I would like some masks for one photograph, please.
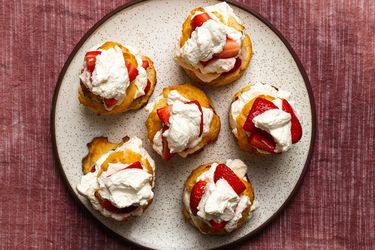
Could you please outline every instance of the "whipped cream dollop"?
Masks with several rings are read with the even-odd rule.
[[[294,107],[294,102],[290,98],[290,92],[277,89],[268,84],[256,83],[247,91],[244,92],[232,103],[230,111],[230,124],[232,128],[232,132],[237,136],[237,127],[236,120],[238,116],[242,111],[245,105],[253,99],[262,95],[270,96],[276,99],[272,101],[279,109],[272,109],[254,117],[253,122],[256,127],[265,131],[271,134],[276,144],[275,152],[277,153],[286,151],[292,146],[291,133],[291,115],[288,113],[282,110],[282,99],[287,100],[297,115],[298,113]],[[264,152],[263,151],[256,149],[260,152]]]
[[[239,17],[235,14],[232,8],[225,2],[222,2],[217,4],[205,7],[204,6],[204,10],[210,13],[215,12],[219,13],[222,17],[223,18],[225,23],[229,22],[228,21],[229,16],[233,17],[239,24],[242,24],[242,22]],[[198,13],[194,14],[197,15],[197,14]]]
[[[190,213],[193,223],[197,225],[199,220],[203,220],[209,223],[209,221],[214,220],[218,222],[225,221],[227,222],[224,228],[228,233],[236,229],[238,221],[242,218],[242,212],[252,204],[249,197],[243,194],[239,196],[225,179],[219,179],[215,184],[214,179],[214,174],[219,163],[213,163],[208,171],[204,172],[197,178],[196,182],[201,181],[206,181],[207,183],[204,190],[204,193],[198,205],[197,217],[193,215],[190,210],[190,193],[185,188],[183,201],[186,208]],[[227,160],[226,165],[233,170],[238,177],[247,181],[246,175],[247,171],[247,167],[241,160],[235,159],[237,160]]]
[[[110,107],[105,106],[106,110],[110,111],[116,106],[121,104],[125,97],[126,91],[130,84],[130,81],[122,50],[119,46],[116,46],[107,50],[95,49],[101,46],[97,46],[91,49],[93,51],[101,51],[101,53],[95,57],[95,67],[92,74],[88,71],[86,62],[83,63],[83,68],[79,76],[83,84],[94,94],[106,99],[111,99],[113,98],[117,100],[116,104]],[[142,66],[142,56],[138,49],[128,46],[127,45],[128,50],[135,56],[138,65],[137,69],[139,73],[133,81],[137,88],[137,92],[135,94],[134,99],[144,95],[148,80],[147,71]]]
[[[154,186],[154,176],[155,166],[154,162],[146,151],[142,146],[142,141],[136,137],[134,137],[116,149],[108,152],[100,157],[95,164],[95,172],[91,172],[85,175],[81,178],[81,182],[77,186],[77,191],[88,199],[96,210],[98,210],[104,215],[118,220],[122,220],[130,216],[138,216],[143,213],[143,209],[150,201],[153,198],[154,194],[152,190]],[[101,166],[112,153],[125,150],[130,150],[141,155],[142,159],[147,159],[153,170],[153,174],[151,174],[147,171],[146,167],[142,165],[142,169],[132,168],[126,169],[130,164],[114,163],[116,164],[109,163],[107,170],[102,172],[100,176],[98,176]],[[138,206],[138,208],[129,213],[119,214],[107,210],[100,205],[99,201],[95,195],[96,190],[102,198],[108,200],[116,207],[121,209],[131,206]]]
[[[292,144],[291,131],[291,115],[288,113],[280,109],[272,109],[266,111],[259,115],[254,117],[253,122],[256,127],[269,133],[273,138],[276,143],[275,152],[282,152],[288,150]]]
[[[187,40],[184,45],[181,49],[181,54],[187,63],[194,65],[201,61],[207,61],[212,59],[213,55],[222,51],[225,45],[226,41],[226,26],[220,22],[210,19],[203,23],[202,26],[196,28],[192,33],[190,39]]]
[[[234,67],[236,59],[234,58],[229,58],[214,60],[206,65],[204,65],[200,62],[206,62],[213,58],[214,55],[223,51],[224,47],[226,43],[227,37],[232,39],[240,46],[241,46],[244,35],[235,29],[224,24],[219,19],[213,12],[216,12],[221,15],[226,24],[230,15],[237,21],[241,23],[240,19],[234,14],[230,6],[227,3],[223,2],[218,4],[210,6],[204,8],[206,12],[211,18],[198,27],[192,32],[190,37],[181,48],[177,49],[175,56],[175,61],[182,66],[189,69],[198,69],[197,76],[203,81],[209,82],[219,77],[221,73],[230,71]],[[192,19],[197,15],[202,14],[202,12],[198,11],[190,18]]]
[[[213,111],[208,108],[202,107],[203,115],[203,131],[201,136],[200,134],[201,112],[196,104],[192,103],[188,104],[185,103],[191,101],[184,97],[176,90],[173,90],[169,92],[167,99],[167,104],[172,105],[171,114],[169,120],[169,127],[163,134],[162,129],[156,133],[153,140],[153,148],[162,156],[162,135],[167,139],[169,148],[171,153],[179,153],[182,157],[186,157],[188,153],[195,149],[201,141],[203,137],[209,133],[211,123],[213,116]],[[189,152],[182,152],[187,149],[191,149]]]
[[[87,68],[86,62],[83,63],[83,68],[82,72],[79,77],[84,85],[94,94],[107,99],[115,98],[118,101],[123,100],[126,90],[130,83],[129,80],[128,71],[125,65],[125,60],[123,56],[123,52],[119,46],[116,46],[107,50],[97,50],[102,52],[96,56],[95,68],[91,75]]]

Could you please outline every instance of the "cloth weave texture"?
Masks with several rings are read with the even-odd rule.
[[[289,1],[269,0],[243,0],[238,1],[250,7],[265,17],[286,37],[302,61],[311,83],[316,103],[317,119],[317,140],[311,164],[299,190],[281,215],[257,236],[237,247],[243,249],[375,249],[375,241],[375,78],[375,0],[293,0]],[[61,176],[53,157],[50,127],[50,115],[53,93],[59,73],[71,51],[88,29],[110,11],[128,1],[102,1],[44,0],[12,1],[0,0],[0,75],[1,79],[0,92],[2,111],[0,115],[0,159],[1,163],[0,176],[0,249],[122,249],[131,247],[102,227],[75,202]]]

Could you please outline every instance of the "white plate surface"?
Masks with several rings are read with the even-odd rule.
[[[307,162],[313,136],[313,107],[311,107],[309,93],[302,75],[291,53],[275,32],[253,14],[233,6],[235,13],[242,19],[253,44],[254,54],[249,68],[241,78],[229,86],[213,89],[204,89],[213,102],[222,124],[218,140],[213,144],[206,146],[202,152],[185,159],[177,157],[168,162],[161,161],[148,142],[144,123],[148,115],[144,109],[110,117],[97,116],[78,103],[79,72],[85,52],[95,45],[104,41],[110,40],[137,47],[155,62],[158,83],[150,100],[154,100],[164,87],[180,83],[192,82],[172,60],[174,50],[177,46],[182,24],[190,10],[200,5],[205,6],[218,3],[212,0],[198,1],[189,0],[179,1],[156,0],[138,3],[116,13],[101,24],[81,45],[61,76],[61,85],[56,94],[55,115],[53,120],[56,151],[68,183],[79,199],[97,219],[120,236],[145,247],[168,249],[195,249],[219,247],[233,242],[253,232],[273,216],[283,205],[294,190]],[[78,194],[75,188],[82,175],[81,160],[87,153],[86,144],[98,136],[106,136],[113,141],[117,141],[126,135],[140,137],[146,149],[156,161],[157,173],[154,202],[142,216],[124,224],[105,218],[95,211],[85,199]],[[185,221],[181,213],[182,207],[181,195],[185,180],[193,169],[204,163],[215,161],[224,161],[229,158],[243,160],[248,166],[248,175],[255,189],[255,198],[258,202],[258,206],[244,227],[225,237],[216,237],[203,235]],[[291,92],[302,117],[303,137],[291,150],[284,154],[266,157],[251,155],[241,152],[230,130],[228,120],[228,111],[232,95],[250,82],[259,82],[268,83]]]

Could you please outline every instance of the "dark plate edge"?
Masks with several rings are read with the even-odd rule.
[[[312,131],[309,152],[303,169],[299,179],[288,197],[277,211],[266,221],[250,233],[232,242],[221,246],[215,249],[221,249],[236,246],[251,238],[258,234],[275,219],[279,216],[289,202],[294,196],[296,194],[310,163],[314,149],[316,134],[316,116],[315,103],[311,86],[308,77],[302,64],[297,55],[285,37],[265,18],[255,11],[241,3],[234,2],[233,0],[227,0],[227,2],[248,12],[257,18],[269,27],[279,38],[284,44],[292,56],[304,80],[306,88],[308,92],[311,110],[312,126]],[[148,1],[146,0],[134,0],[121,6],[120,6],[111,11],[90,28],[75,46],[65,63],[59,75],[53,96],[52,103],[52,107],[50,115],[51,129],[51,136],[53,147],[54,158],[59,171],[63,178],[65,183],[69,183],[62,166],[57,149],[55,133],[55,112],[57,99],[62,81],[67,69],[78,50],[92,33],[101,25],[111,17],[124,9],[141,2]],[[91,211],[87,209],[79,199],[70,185],[67,185],[69,191],[73,196],[75,200],[85,211],[89,211],[91,215],[100,226],[114,233],[116,237],[135,247],[140,247],[144,249],[150,249],[126,238],[114,231],[96,218]]]

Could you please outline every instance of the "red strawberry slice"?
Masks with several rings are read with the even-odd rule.
[[[148,79],[147,81],[147,84],[144,90],[145,95],[147,95],[147,94],[149,91],[151,87],[151,83]]]
[[[138,72],[137,68],[133,66],[130,62],[126,61],[125,62],[128,72],[129,78],[130,83],[131,82],[137,77],[138,73]]]
[[[224,164],[219,164],[216,168],[214,175],[214,181],[216,182],[220,179],[222,178],[226,180],[237,194],[241,194],[246,188],[246,187],[242,182],[238,176],[228,167]]]
[[[197,15],[191,20],[191,24],[192,30],[195,30],[196,28],[201,26],[205,22],[210,19],[211,19],[209,15],[206,13],[202,13],[198,15]]]
[[[201,136],[203,132],[203,112],[202,108],[200,104],[197,100],[192,101],[186,102],[184,103],[186,104],[193,104],[197,105],[198,108],[201,113],[200,131],[199,137],[200,136]]]
[[[202,197],[204,193],[204,189],[207,183],[204,181],[198,181],[193,187],[191,191],[190,200],[190,207],[192,214],[196,216],[198,211],[198,208],[197,208]]]
[[[212,229],[217,230],[223,229],[225,226],[227,222],[225,221],[217,222],[213,220],[212,221],[211,219],[210,224],[212,228]]]
[[[221,52],[214,55],[217,58],[229,58],[236,57],[238,54],[240,50],[240,45],[239,45],[232,39],[228,37],[227,38],[226,43],[223,49]]]
[[[142,60],[142,66],[145,70],[146,69],[149,67],[149,63],[148,60]]]
[[[101,54],[101,51],[90,51],[86,53],[85,58],[87,66],[87,70],[92,74],[95,68],[96,58],[97,55]]]
[[[162,108],[157,109],[157,113],[161,121],[165,124],[169,126],[169,119],[171,114],[172,106],[173,105],[168,105]]]
[[[96,172],[96,168],[95,165],[91,168],[90,172],[95,173]]]
[[[302,127],[297,117],[294,112],[292,107],[290,105],[287,100],[284,99],[282,102],[282,110],[283,110],[291,115],[291,130],[292,142],[293,144],[298,142],[301,139],[302,135]]]
[[[272,102],[260,97],[258,97],[254,102],[248,116],[246,121],[243,127],[244,130],[248,132],[253,133],[254,132],[256,128],[253,123],[253,119],[254,117],[259,115],[268,110],[273,109],[277,109],[278,107],[274,104]]]
[[[254,134],[253,132],[248,140],[248,143],[253,146],[261,150],[272,153],[275,153],[276,144],[273,139],[271,135],[266,132],[259,129],[258,128]]]
[[[114,174],[124,170],[131,169],[139,169],[143,170],[143,168],[140,162],[138,161],[136,162],[135,162],[126,167],[121,169],[121,168],[116,170],[110,171],[112,172],[108,175],[106,176],[108,177],[112,176]]]
[[[103,101],[108,108],[112,107],[113,106],[117,103],[117,100],[115,98],[111,98],[109,99],[103,98]]]
[[[163,145],[162,158],[163,160],[167,160],[167,161],[171,159],[175,154],[176,153],[171,154],[170,151],[169,146],[168,148],[168,143],[167,139],[163,136],[162,137],[162,147]],[[168,126],[164,126],[162,130],[162,134],[163,133],[168,129]]]
[[[236,58],[236,60],[234,66],[230,71],[226,72],[225,72],[221,75],[225,75],[228,74],[235,72],[238,68],[240,68],[242,62],[240,58]]]
[[[138,161],[136,162],[135,162],[125,168],[126,169],[143,169],[143,168],[140,162]]]
[[[103,199],[102,204],[105,209],[113,213],[121,214],[128,213],[132,212],[133,211],[139,207],[134,205],[124,208],[118,208],[113,205],[108,199]]]

